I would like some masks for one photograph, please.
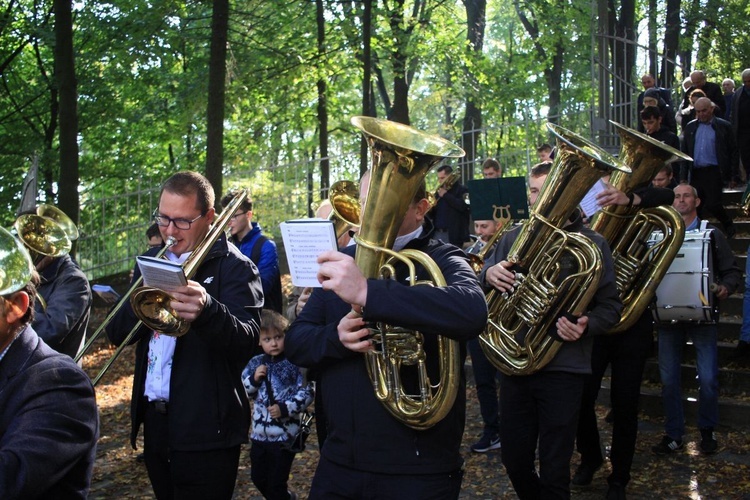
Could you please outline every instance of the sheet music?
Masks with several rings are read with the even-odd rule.
[[[597,202],[596,196],[601,192],[606,189],[606,184],[603,180],[599,179],[587,193],[581,201],[580,206],[587,218],[591,218],[595,213],[601,209],[601,207]]]
[[[326,219],[310,218],[292,220],[280,223],[280,227],[290,271],[292,282],[295,286],[304,287],[320,287],[317,277],[319,266],[316,258],[324,251],[337,249],[337,244],[334,226],[333,222]]]

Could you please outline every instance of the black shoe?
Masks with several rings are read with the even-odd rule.
[[[625,486],[620,483],[614,482],[610,482],[606,495],[606,500],[626,500]]]
[[[670,454],[683,448],[683,444],[682,440],[676,440],[666,435],[662,438],[661,442],[651,448],[652,452],[663,455]]]
[[[727,239],[732,239],[735,237],[736,233],[736,229],[735,224],[731,223],[726,226],[725,231]]]
[[[589,486],[592,482],[594,474],[602,467],[602,462],[597,465],[593,465],[585,463],[581,463],[577,469],[573,477],[571,482],[572,486],[577,487],[582,487]]]
[[[714,433],[712,428],[709,428],[700,430],[701,436],[700,448],[702,453],[707,454],[711,454],[715,453],[718,449],[718,443],[715,438]]]
[[[605,422],[610,424],[614,423],[614,413],[612,409],[610,409],[605,417]]]
[[[138,453],[140,454],[136,455],[135,459],[137,463],[143,463],[145,462],[145,458],[144,453]]]
[[[501,444],[499,436],[495,436],[483,435],[481,439],[476,443],[472,444],[470,448],[472,452],[481,453],[485,453],[489,451],[501,448]]]

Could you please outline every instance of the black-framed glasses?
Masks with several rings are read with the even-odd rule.
[[[231,216],[230,215],[230,220],[234,221],[239,217],[246,214],[248,212],[246,211],[244,212],[238,213]]]
[[[172,222],[176,228],[182,230],[190,230],[192,223],[204,216],[206,214],[201,214],[193,219],[191,220],[180,218],[176,218],[174,219],[167,216],[161,214],[156,211],[152,215],[154,223],[162,227],[168,227]]]

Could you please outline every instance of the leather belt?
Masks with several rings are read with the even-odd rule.
[[[157,400],[153,401],[149,401],[148,404],[152,406],[157,413],[166,415],[167,414],[168,406],[168,402],[164,400]]]

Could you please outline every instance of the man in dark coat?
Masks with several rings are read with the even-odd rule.
[[[58,498],[84,499],[88,496],[99,430],[98,412],[93,387],[88,377],[68,356],[60,354],[50,348],[39,338],[30,325],[34,315],[35,277],[26,282],[17,276],[5,276],[0,277],[0,344],[0,456],[0,499]],[[30,259],[18,242],[17,252],[22,252],[28,263],[26,276],[32,276]],[[12,237],[1,228],[3,242],[12,242]],[[13,279],[18,279],[16,286],[9,286]]]

